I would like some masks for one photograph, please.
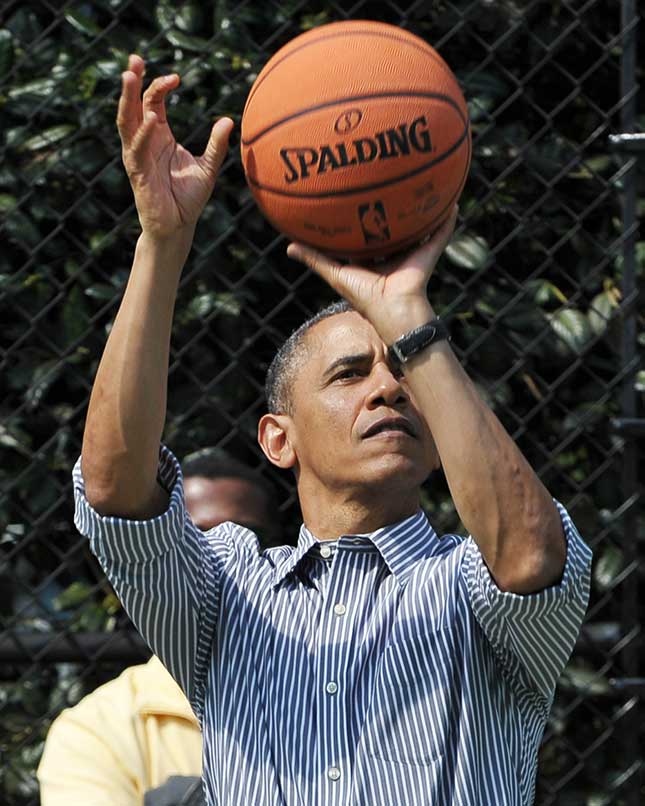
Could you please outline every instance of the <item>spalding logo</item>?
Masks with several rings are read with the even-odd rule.
[[[426,117],[421,116],[408,123],[376,133],[371,137],[358,138],[346,143],[329,144],[316,147],[296,147],[280,149],[280,156],[287,168],[284,179],[289,184],[305,180],[313,173],[320,174],[378,160],[404,157],[414,151],[428,154],[432,149],[432,143]]]

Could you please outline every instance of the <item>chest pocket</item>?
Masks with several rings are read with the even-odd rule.
[[[451,730],[454,725],[454,714],[451,720],[452,703],[455,692],[455,653],[451,628],[442,626],[417,637],[405,637],[387,646],[384,651],[376,681],[371,717],[366,734],[366,748],[369,755],[380,760],[403,764],[431,764],[440,760],[445,753]]]

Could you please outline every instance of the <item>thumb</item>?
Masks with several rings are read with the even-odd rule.
[[[342,297],[352,304],[355,309],[360,312],[364,311],[366,302],[373,296],[374,290],[380,278],[379,272],[352,265],[346,265],[312,248],[300,243],[291,243],[286,251],[288,256],[302,263],[317,274],[326,282]]]
[[[302,263],[317,274],[338,292],[341,293],[341,281],[342,264],[336,261],[324,254],[312,248],[300,243],[290,243],[287,249],[287,256]]]
[[[224,117],[216,121],[212,128],[208,143],[200,161],[214,180],[222,164],[227,152],[229,137],[234,127],[233,121],[230,118]]]

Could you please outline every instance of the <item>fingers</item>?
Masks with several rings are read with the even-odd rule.
[[[458,216],[459,207],[455,204],[451,210],[448,217],[440,227],[436,230],[419,246],[413,248],[406,253],[378,266],[380,270],[385,273],[394,271],[401,266],[415,265],[429,271],[429,277],[440,257],[451,239]]]
[[[146,137],[147,132],[141,131],[142,125],[147,131],[155,122],[166,123],[165,96],[179,85],[180,80],[177,73],[155,79],[141,97],[145,63],[139,55],[131,54],[128,61],[128,68],[122,75],[122,89],[117,112],[117,126],[124,147],[128,149],[135,137],[140,141]]]
[[[229,138],[234,126],[233,122],[230,118],[224,117],[216,122],[212,128],[208,143],[200,161],[203,166],[212,177],[216,176],[221,166],[227,152]]]
[[[171,74],[154,79],[143,95],[143,116],[144,120],[150,116],[150,112],[155,114],[158,123],[166,123],[165,96],[172,90],[176,89],[180,82],[180,77],[176,74]]]
[[[122,75],[122,90],[118,105],[117,118],[117,127],[123,143],[127,145],[135,135],[142,121],[141,89],[145,66],[142,58],[134,54],[129,57],[128,68]]]
[[[338,290],[337,282],[339,274],[342,269],[342,264],[308,246],[298,243],[290,243],[287,249],[287,256],[302,263],[322,277],[329,285]]]
[[[425,255],[432,256],[437,260],[451,239],[457,220],[459,208],[456,203],[450,212],[449,216],[439,228],[433,233],[428,241],[422,245],[418,253]]]

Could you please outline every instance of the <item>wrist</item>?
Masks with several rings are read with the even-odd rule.
[[[383,308],[379,315],[379,322],[371,322],[387,346],[389,346],[402,336],[436,318],[434,310],[427,297],[411,297],[383,303]]]
[[[186,227],[164,235],[143,230],[140,235],[137,242],[137,252],[142,251],[156,258],[169,269],[173,267],[181,270],[191,249],[195,227]]]

